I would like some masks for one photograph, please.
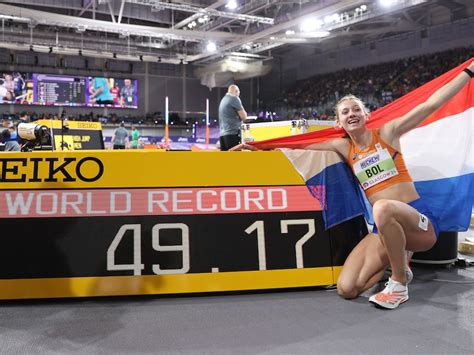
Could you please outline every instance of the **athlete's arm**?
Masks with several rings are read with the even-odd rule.
[[[332,151],[337,153],[343,157],[346,157],[349,151],[348,139],[340,138],[331,139],[320,143],[311,144],[303,148],[304,149],[322,151]]]
[[[389,143],[394,143],[398,142],[401,136],[417,126],[431,114],[437,110],[460,91],[471,79],[470,75],[463,71],[451,81],[439,89],[428,98],[428,100],[412,109],[412,110],[403,116],[389,122],[380,128],[381,137]],[[474,71],[474,60],[467,68],[472,71]]]
[[[337,153],[343,157],[347,156],[349,149],[349,145],[347,139],[339,138],[335,138],[319,143],[313,143],[315,144],[297,146],[293,145],[289,148],[296,149],[301,149],[323,151],[332,151]],[[262,150],[255,146],[246,143],[242,143],[230,149],[230,151],[237,151],[246,150],[255,151]],[[278,148],[285,148],[282,146]]]

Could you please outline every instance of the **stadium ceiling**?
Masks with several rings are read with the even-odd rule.
[[[236,0],[237,8],[231,9],[228,4],[229,0],[167,0],[17,0],[13,1],[0,1],[0,16],[1,24],[0,47],[21,50],[97,57],[172,63],[193,63],[199,65],[207,65],[228,56],[240,57],[244,60],[266,60],[275,55],[295,55],[295,46],[301,45],[319,48],[338,48],[358,43],[372,41],[389,36],[410,31],[420,30],[429,26],[465,18],[474,15],[474,0],[439,0],[435,1],[413,0],[391,0],[391,6],[382,6],[380,1],[347,1],[325,0],[314,1]],[[307,27],[302,30],[303,22]]]

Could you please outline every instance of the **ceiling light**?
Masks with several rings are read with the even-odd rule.
[[[323,24],[321,20],[313,19],[314,18],[311,18],[304,20],[303,23],[302,22],[300,29],[303,32],[311,32],[315,30],[320,28],[322,25]]]
[[[234,0],[229,0],[227,4],[224,6],[230,10],[235,10],[238,6],[237,2]]]
[[[206,50],[209,52],[213,52],[217,50],[217,48],[216,43],[215,43],[211,41],[209,42],[208,42],[206,46]]]
[[[190,22],[187,26],[189,26],[187,27],[191,29],[197,26],[197,25],[196,21],[194,21]]]
[[[293,30],[288,30],[284,33],[287,35],[294,35],[295,33],[295,31]]]
[[[393,5],[394,5],[395,1],[396,0],[379,0],[380,5],[382,5],[384,7],[389,7]]]

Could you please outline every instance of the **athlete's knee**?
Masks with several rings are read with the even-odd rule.
[[[395,204],[390,200],[382,199],[375,202],[373,206],[373,212],[374,220],[379,229],[388,223],[393,220],[395,211]]]
[[[337,291],[339,296],[346,299],[352,299],[357,297],[360,293],[358,289],[354,283],[350,282],[346,282],[342,280],[338,280],[337,287]]]

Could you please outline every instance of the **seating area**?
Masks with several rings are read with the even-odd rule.
[[[362,98],[367,104],[368,108],[372,111],[387,104],[440,75],[450,68],[454,67],[474,56],[474,48],[460,48],[432,54],[406,58],[391,62],[344,70],[315,76],[299,81],[283,93],[277,100],[273,110],[284,112],[285,119],[299,118],[328,119],[334,119],[333,107],[339,98],[350,93],[354,94]]]

